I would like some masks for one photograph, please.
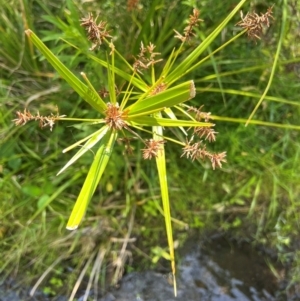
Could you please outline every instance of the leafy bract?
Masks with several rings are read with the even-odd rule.
[[[174,87],[168,89],[160,93],[136,102],[128,108],[128,116],[145,115],[158,111],[162,111],[166,107],[171,107],[180,103],[187,101],[195,96],[195,89],[193,81],[188,81],[178,85]]]
[[[111,129],[102,139],[99,147],[84,183],[71,214],[71,215],[67,224],[67,229],[72,230],[76,229],[80,223],[86,211],[87,206],[89,202],[99,183],[111,155],[113,146],[117,138],[117,132]]]
[[[103,114],[106,108],[105,103],[99,95],[92,90],[81,81],[61,62],[46,46],[32,31],[28,29],[26,33],[29,38],[33,43],[51,64],[61,77],[66,80],[71,87],[87,102],[95,109]]]

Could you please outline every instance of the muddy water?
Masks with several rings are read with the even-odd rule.
[[[150,271],[139,273],[133,273],[125,276],[121,283],[120,289],[109,292],[100,301],[151,301],[201,301],[271,301],[286,300],[288,299],[279,297],[278,284],[276,279],[267,266],[263,255],[253,250],[250,245],[246,244],[239,246],[222,237],[209,242],[201,243],[196,237],[188,242],[183,251],[183,258],[179,264],[177,276],[178,294],[176,299],[173,294],[173,287],[169,284],[168,279],[165,275]]]
[[[178,263],[177,268],[177,277],[178,295],[175,299],[173,292],[173,288],[166,274],[150,271],[138,272],[130,273],[123,278],[118,289],[113,289],[106,293],[103,297],[95,299],[91,292],[90,300],[107,301],[200,301],[275,301],[300,300],[300,299],[289,299],[283,294],[279,294],[278,284],[276,279],[267,266],[264,255],[253,250],[249,244],[243,244],[239,245],[221,237],[208,241],[204,241],[196,236],[190,239],[181,252],[181,258]],[[59,300],[64,301],[69,299],[61,296],[56,298],[48,298],[39,292],[34,298],[28,298],[28,290],[20,289],[17,292],[12,286],[9,290],[5,285],[0,286],[0,301],[51,300]],[[82,301],[84,292],[80,295],[76,297],[78,301]]]

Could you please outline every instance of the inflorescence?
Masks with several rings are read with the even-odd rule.
[[[188,41],[193,37],[195,36],[194,29],[196,27],[200,25],[198,24],[204,20],[200,19],[199,18],[200,11],[198,9],[194,8],[193,10],[193,14],[189,17],[188,25],[184,28],[184,33],[183,35],[178,32],[179,31],[174,30],[176,34],[175,37],[176,38],[180,39],[183,42]]]
[[[274,17],[272,15],[272,10],[274,5],[270,7],[269,7],[266,13],[264,14],[258,15],[258,14],[254,12],[250,13],[248,12],[244,18],[243,14],[241,10],[241,19],[243,19],[236,24],[236,25],[241,27],[247,30],[247,34],[250,39],[259,39],[262,34],[264,26],[265,27],[269,27],[270,23],[269,18],[273,19],[274,21]]]
[[[65,115],[58,115],[58,113],[55,115],[45,116],[41,116],[39,112],[35,115],[32,115],[31,112],[25,109],[23,112],[19,111],[16,112],[17,118],[13,120],[16,126],[17,125],[25,125],[27,122],[32,121],[39,121],[39,126],[42,128],[49,126],[50,130],[52,131],[55,121],[59,120],[61,118],[65,117]]]
[[[105,38],[107,38],[111,37],[106,29],[107,22],[103,21],[100,21],[97,25],[97,20],[98,16],[94,19],[93,15],[90,13],[87,18],[83,18],[79,21],[81,21],[80,25],[86,29],[88,38],[93,44],[90,50],[94,50],[94,49],[102,44]]]
[[[131,129],[126,120],[128,115],[128,111],[123,111],[117,103],[107,103],[107,107],[105,113],[104,122],[110,129],[120,131],[126,130],[134,136],[118,140],[124,143],[126,149],[132,151],[130,144],[130,140],[138,138],[146,145],[142,150],[144,159],[151,159],[157,157],[163,149],[163,145],[167,142],[163,138],[159,139],[144,139]],[[213,169],[222,167],[222,162],[225,162],[226,152],[217,153],[213,153],[207,150],[205,142],[215,142],[217,133],[213,128],[214,124],[209,126],[195,127],[193,130],[192,138],[186,141],[182,155],[192,160],[208,158],[212,165]],[[107,22],[103,21],[97,22],[97,16],[94,20],[94,16],[90,13],[87,18],[81,18],[81,24],[86,30],[88,39],[93,43],[91,50],[93,50],[104,42],[109,44],[112,52],[114,51],[114,45],[105,39],[111,37],[106,29]],[[155,45],[151,43],[145,47],[141,42],[140,51],[133,65],[133,70],[140,73],[162,60],[156,58],[160,53],[154,51]],[[49,116],[33,115],[25,109],[24,112],[17,112],[17,117],[14,121],[16,125],[23,125],[32,120],[38,121],[41,128],[49,126],[52,131],[55,121],[65,116],[53,115]],[[182,35],[177,32],[175,37],[180,39],[183,42],[188,41],[191,37],[195,36],[194,29],[202,21],[199,17],[200,11],[195,8],[189,18],[188,24],[184,29],[184,34]],[[266,14],[260,17],[255,14],[248,14],[239,25],[243,26],[247,25],[250,29],[250,35],[257,35],[259,26],[250,25],[256,20],[268,25],[269,23],[268,19],[271,15],[271,7]],[[189,106],[188,112],[193,113],[196,121],[203,121],[208,123],[210,120],[210,113],[202,112],[202,106],[198,109]],[[162,82],[150,90],[149,95],[155,95],[160,93],[167,88],[167,83]],[[103,87],[98,93],[103,97],[109,96],[109,92]],[[195,97],[195,90],[193,86],[191,98]],[[114,92],[118,95],[120,92],[117,90]]]
[[[141,41],[140,53],[139,53],[137,58],[135,58],[135,61],[133,65],[134,70],[139,72],[142,73],[142,70],[145,70],[157,63],[161,61],[163,60],[161,59],[155,59],[156,56],[161,54],[157,52],[154,52],[154,50],[156,46],[150,42],[148,46],[145,47]]]
[[[216,137],[217,133],[213,128],[214,124],[209,127],[208,126],[202,127],[195,127],[193,134],[191,139],[186,141],[186,144],[183,149],[183,153],[181,157],[185,156],[190,159],[194,161],[196,159],[200,159],[202,160],[206,158],[209,159],[212,165],[213,169],[222,167],[222,162],[226,162],[226,152],[217,153],[213,153],[208,150],[204,141],[213,142],[216,141]],[[203,106],[198,109],[194,107],[190,107],[188,111],[195,113],[195,120],[200,121],[209,122],[211,113],[203,112],[201,110]],[[205,138],[202,140],[195,142],[194,141],[195,136],[199,138]]]

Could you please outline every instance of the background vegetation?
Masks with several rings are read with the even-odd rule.
[[[74,72],[84,71],[100,91],[105,84],[105,71],[89,61],[60,40],[61,38],[87,49],[91,46],[79,25],[79,19],[92,12],[108,22],[112,35],[116,36],[115,45],[129,60],[138,54],[141,40],[145,44],[152,42],[165,58],[176,44],[173,29],[182,31],[194,5],[200,9],[203,21],[198,31],[200,40],[206,36],[225,18],[235,5],[237,1],[179,1],[173,0],[133,1],[76,1],[76,5],[69,1],[59,3],[41,0],[32,1],[0,0],[0,199],[0,274],[7,276],[21,274],[24,281],[40,284],[45,292],[53,295],[68,280],[68,292],[72,292],[75,283],[108,282],[117,280],[125,269],[149,267],[164,255],[168,245],[161,233],[164,228],[158,181],[153,162],[143,162],[138,143],[133,156],[124,155],[122,146],[114,155],[88,210],[84,222],[77,232],[66,232],[65,226],[93,156],[93,152],[89,152],[68,172],[55,176],[71,156],[61,153],[62,149],[86,136],[89,129],[81,125],[65,127],[58,123],[51,132],[47,129],[41,129],[34,123],[17,128],[12,121],[16,111],[28,108],[33,112],[49,115],[58,109],[60,114],[85,118],[95,117],[89,107],[57,75],[50,66],[25,38],[24,30],[29,28],[35,31],[55,54]],[[295,1],[281,1],[273,7],[275,20],[259,42],[249,41],[245,35],[220,52],[193,74],[198,93],[192,104],[197,107],[204,105],[204,109],[219,117],[216,123],[218,138],[214,146],[217,151],[227,151],[227,162],[221,170],[212,171],[210,164],[189,161],[180,157],[179,149],[167,147],[168,170],[176,241],[181,245],[188,234],[188,228],[230,231],[231,235],[276,249],[280,260],[290,264],[289,285],[298,284],[300,279],[299,223],[299,151],[299,36],[299,3]],[[245,125],[245,121],[252,112],[268,82],[279,40],[283,42],[275,77],[265,99],[253,118],[273,125]],[[211,52],[239,31],[235,25],[241,19],[237,15],[211,46]],[[244,15],[248,11],[265,12],[275,1],[247,1],[243,9]],[[280,34],[285,10],[287,17],[283,39]],[[192,50],[198,38],[188,44]],[[106,49],[100,48],[99,53],[105,54]],[[225,118],[236,118],[234,122]],[[190,53],[188,48],[183,55]]]

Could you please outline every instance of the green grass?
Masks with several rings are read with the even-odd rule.
[[[71,234],[65,230],[65,225],[93,156],[93,149],[73,167],[70,173],[54,176],[70,157],[61,153],[64,148],[89,134],[91,130],[81,125],[65,127],[58,123],[52,132],[39,129],[35,123],[18,128],[11,122],[17,110],[22,110],[24,106],[48,115],[58,106],[60,114],[85,118],[93,118],[89,108],[54,74],[53,70],[28,43],[23,32],[27,27],[22,20],[27,19],[30,28],[42,28],[39,33],[50,48],[75,72],[96,73],[92,81],[102,86],[104,69],[95,70],[95,64],[85,60],[71,48],[61,49],[61,41],[54,42],[63,29],[62,37],[72,42],[79,38],[88,50],[89,44],[69,29],[76,24],[64,29],[50,23],[57,14],[66,22],[71,21],[66,8],[38,1],[45,6],[32,6],[31,2],[9,1],[0,8],[1,18],[0,54],[1,58],[0,107],[0,225],[1,273],[7,275],[32,271],[26,278],[32,283],[40,278],[42,287],[53,294],[60,289],[58,279],[66,277],[70,265],[74,270],[67,279],[69,294],[82,271],[86,271],[90,281],[98,277],[100,268],[105,266],[112,278],[105,280],[105,272],[100,273],[100,284],[118,278],[123,267],[116,266],[110,271],[110,263],[129,259],[131,254],[124,251],[127,236],[138,238],[138,242],[129,243],[126,250],[134,256],[142,256],[149,266],[157,254],[150,251],[159,245],[163,250],[167,243],[161,240],[161,232],[164,227],[159,196],[158,181],[153,162],[144,162],[140,156],[123,156],[121,146],[110,162],[100,188],[93,198],[85,220],[77,233]],[[181,157],[178,149],[170,147],[167,154],[172,215],[174,219],[175,241],[185,227],[205,229],[209,228],[220,229],[243,235],[245,227],[249,239],[277,248],[281,259],[287,261],[295,256],[289,283],[297,283],[300,276],[298,254],[293,247],[299,234],[299,131],[239,123],[216,120],[216,129],[219,133],[214,147],[216,151],[227,150],[227,161],[222,170],[213,171],[207,163],[191,162]],[[249,41],[244,36],[209,59],[193,76],[199,88],[197,98],[193,101],[195,106],[205,105],[204,110],[221,117],[247,119],[267,86],[281,30],[282,4],[274,7],[276,21],[267,32],[265,38],[257,43]],[[174,1],[169,9],[161,0],[151,7],[144,5],[147,13],[140,11],[127,12],[125,3],[117,7],[118,23],[112,23],[114,9],[108,0],[102,9],[106,11],[105,17],[119,36],[116,42],[117,47],[123,47],[128,56],[137,53],[141,40],[157,44],[156,50],[166,56],[175,44],[172,29],[180,31],[184,28],[183,22],[191,12],[189,7]],[[272,123],[298,125],[299,107],[297,68],[299,60],[296,33],[295,16],[291,12],[286,21],[289,32],[284,35],[276,72],[266,98],[257,111],[254,119]],[[236,1],[212,6],[209,1],[201,3],[201,34],[207,36],[231,10]],[[211,52],[222,44],[222,39],[231,39],[237,17],[211,46]],[[264,11],[273,1],[260,7],[257,1],[251,1],[251,7]],[[147,19],[153,19],[154,27],[140,25]],[[86,3],[78,6],[83,11],[89,10]],[[276,96],[277,102],[267,98]],[[296,105],[283,102],[292,100]],[[238,91],[229,94],[228,89]],[[135,150],[141,147],[137,142]]]

